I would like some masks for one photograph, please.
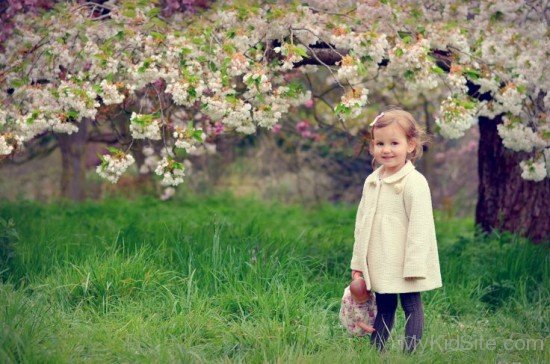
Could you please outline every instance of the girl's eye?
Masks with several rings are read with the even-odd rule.
[[[394,142],[391,144],[396,145],[398,144],[398,142]]]

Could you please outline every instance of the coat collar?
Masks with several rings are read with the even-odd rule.
[[[415,167],[409,159],[404,166],[397,172],[389,176],[382,179],[383,182],[390,184],[398,181],[415,169]],[[372,184],[376,184],[378,182],[378,178],[383,167],[384,166],[379,166],[367,179],[367,181]]]

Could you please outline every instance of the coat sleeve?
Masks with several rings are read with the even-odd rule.
[[[435,230],[430,189],[428,183],[424,176],[420,175],[407,183],[404,190],[404,199],[406,211],[409,219],[407,230],[407,238],[405,246],[405,254],[403,274],[403,278],[410,277],[426,278],[430,247],[436,242]]]
[[[354,241],[353,254],[351,262],[351,269],[361,271],[365,268],[361,261],[366,258],[364,250],[364,244],[366,243],[360,241],[359,238],[361,226],[364,216],[366,212],[366,208],[365,187],[367,182],[365,182],[363,186],[362,195],[358,208],[356,216],[355,226],[354,233]],[[363,275],[367,274],[363,271]]]

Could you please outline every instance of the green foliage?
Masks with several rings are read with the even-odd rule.
[[[200,196],[181,195],[177,200],[163,202],[150,198],[83,203],[79,205],[66,202],[46,205],[28,202],[0,203],[0,240],[14,242],[12,261],[0,289],[0,362],[208,362],[212,361],[263,362],[375,362],[379,357],[365,339],[351,338],[338,325],[339,298],[348,282],[356,206],[322,204],[311,209],[247,199],[237,199],[228,195]],[[386,357],[389,362],[544,361],[545,350],[503,350],[502,342],[510,337],[538,339],[548,346],[548,248],[534,245],[511,234],[474,234],[472,220],[447,219],[436,210],[436,222],[444,288],[422,294],[427,323],[423,343],[438,338],[455,338],[464,335],[496,339],[499,350],[476,349],[464,351],[427,346],[413,357],[402,356],[399,345],[404,327],[403,313],[399,310]]]
[[[347,106],[342,103],[338,103],[334,110],[336,114],[343,114],[348,115],[352,112],[351,111],[350,107]]]
[[[469,76],[467,77],[473,80],[476,80],[480,78],[480,72],[474,69],[468,68],[463,71],[464,75]]]
[[[0,278],[5,278],[9,272],[9,268],[11,264],[11,259],[13,258],[15,245],[19,239],[19,234],[15,228],[15,224],[13,219],[6,219],[0,218]]]
[[[304,93],[305,89],[304,85],[301,82],[297,81],[292,81],[287,84],[288,90],[282,94],[285,96],[292,98],[297,98],[300,94]]]
[[[445,73],[445,71],[441,68],[438,66],[436,65],[432,67],[432,71],[437,74],[440,75],[444,75]]]
[[[406,79],[410,80],[414,80],[415,78],[415,72],[412,70],[406,70],[403,75]]]

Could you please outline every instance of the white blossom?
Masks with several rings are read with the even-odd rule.
[[[78,131],[79,130],[78,126],[73,123],[69,122],[62,122],[58,123],[54,123],[52,127],[52,131],[59,133],[64,133],[71,134]]]
[[[2,127],[5,123],[6,125],[7,116],[7,112],[3,111],[5,110],[0,109],[0,127]]]
[[[531,152],[535,148],[544,147],[546,143],[544,141],[533,129],[519,122],[512,122],[510,118],[504,116],[503,123],[497,125],[497,130],[499,135],[502,139],[504,146],[515,151],[520,151]]]
[[[206,139],[206,135],[201,128],[197,128],[189,127],[186,128],[176,127],[172,135],[175,140],[175,147],[185,149],[188,154],[196,150],[198,145],[200,145]]]
[[[243,77],[243,81],[248,85],[249,89],[253,94],[248,93],[245,97],[249,97],[252,95],[260,93],[266,93],[271,91],[272,87],[271,83],[265,74],[262,70],[255,70],[248,73]]]
[[[128,167],[134,163],[134,159],[132,155],[120,152],[113,155],[108,154],[102,156],[102,163],[96,168],[96,172],[102,177],[106,179],[112,183],[116,183],[121,175],[126,171]]]
[[[0,135],[0,156],[4,155],[8,155],[12,153],[13,149],[14,149],[12,145],[7,143],[6,138],[2,135]]]
[[[133,138],[138,139],[144,139],[159,140],[161,139],[160,128],[160,121],[151,117],[151,115],[145,115],[137,114],[133,112],[130,119],[130,131]]]
[[[503,111],[508,111],[515,115],[520,115],[522,108],[523,99],[525,98],[525,95],[520,93],[516,87],[512,86],[506,86],[503,91],[495,93],[495,100],[501,104],[503,108]]]
[[[465,77],[460,74],[456,73],[448,73],[447,76],[447,80],[450,87],[454,92],[465,93],[468,91],[468,87],[466,85],[467,81]]]
[[[362,108],[367,104],[368,98],[369,90],[365,88],[355,88],[357,89],[351,90],[342,96],[341,101],[335,108],[335,111],[343,121],[348,118],[353,118],[358,116],[362,113]]]
[[[238,76],[246,72],[246,71],[248,67],[248,62],[245,56],[241,53],[236,53],[231,57],[231,61],[230,66],[228,69],[228,73],[232,76]]]
[[[112,84],[105,80],[103,80],[100,85],[102,90],[101,96],[104,104],[106,105],[117,104],[121,103],[124,99],[124,95],[118,92],[116,85]]]
[[[476,110],[475,105],[470,101],[449,97],[441,103],[439,115],[434,122],[440,127],[440,132],[445,138],[454,139],[462,137],[465,131],[469,129],[477,120],[475,116]]]
[[[302,54],[306,54],[307,50],[303,45],[294,45],[285,43],[279,47],[275,47],[273,50],[277,53],[279,53],[285,56],[282,67],[281,65],[279,69],[283,71],[285,70],[289,70],[293,68],[295,63],[299,62],[303,60]]]
[[[499,82],[494,78],[487,78],[481,77],[479,78],[475,78],[471,81],[480,86],[480,89],[477,91],[481,94],[488,92],[490,92],[493,94],[497,92],[499,88]]]
[[[160,197],[161,200],[164,201],[171,199],[175,194],[176,190],[175,188],[171,187],[165,187],[162,194]]]
[[[337,75],[340,80],[346,80],[352,83],[356,83],[360,80],[359,73],[359,67],[358,65],[360,62],[352,57],[348,55],[349,56],[344,56],[340,64]]]
[[[183,178],[185,175],[185,168],[183,164],[176,162],[172,157],[166,156],[158,163],[155,173],[162,177],[161,185],[166,186],[176,186],[184,182]]]
[[[204,82],[200,80],[195,84],[191,84],[190,82],[182,81],[173,82],[168,84],[166,88],[166,92],[172,95],[173,100],[177,105],[186,106],[192,106],[195,101],[199,99],[202,95],[205,88]]]
[[[88,83],[85,88],[69,81],[62,81],[58,88],[58,92],[60,96],[58,100],[60,106],[63,110],[76,112],[76,121],[80,121],[83,117],[87,118],[94,119],[97,113],[97,109],[100,105],[98,101],[96,100],[97,94]]]
[[[252,119],[251,110],[252,107],[250,103],[246,103],[241,100],[237,100],[234,106],[230,107],[227,111],[225,117],[221,119],[222,123],[227,126],[234,129],[239,132],[246,134],[253,134],[256,130],[256,126],[252,123]]]
[[[533,158],[520,162],[520,166],[522,170],[521,177],[526,180],[531,180],[536,182],[541,181],[546,178],[547,174],[547,167],[542,155],[537,158]]]
[[[429,41],[426,39],[421,39],[415,42],[411,40],[408,43],[404,41],[398,41],[394,47],[389,52],[390,58],[390,62],[388,66],[388,72],[404,79],[404,84],[409,90],[421,92],[425,90],[431,90],[439,86],[439,80],[437,74],[433,71],[434,63],[429,57],[430,49]]]

